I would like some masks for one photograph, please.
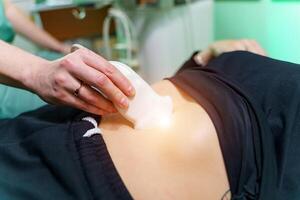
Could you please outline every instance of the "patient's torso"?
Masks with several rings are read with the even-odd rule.
[[[178,200],[186,199],[190,200],[195,199],[221,199],[222,196],[229,188],[227,177],[216,131],[214,126],[210,118],[204,109],[186,94],[180,91],[168,81],[164,81],[154,86],[156,91],[162,95],[168,95],[172,97],[174,105],[174,112],[171,120],[171,124],[167,127],[155,127],[150,130],[135,130],[118,115],[114,115],[103,118],[100,125],[103,132],[104,139],[111,157],[124,183],[134,199],[151,200],[155,199]]]

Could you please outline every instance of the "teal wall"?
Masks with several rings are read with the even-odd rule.
[[[300,63],[300,1],[294,0],[275,0],[277,1],[265,0],[250,1],[240,0],[220,0],[215,3],[215,39],[230,39],[247,38],[256,39],[267,51],[270,57],[293,62]]]

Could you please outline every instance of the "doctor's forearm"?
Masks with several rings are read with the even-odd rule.
[[[35,75],[34,71],[38,71],[35,69],[39,69],[43,66],[47,65],[48,61],[28,53],[18,48],[8,44],[0,40],[0,83],[16,87],[24,88],[32,91],[33,81]]]
[[[64,46],[63,44],[48,33],[37,26],[19,9],[14,5],[7,0],[6,0],[5,7],[5,12],[7,17],[13,26],[16,31],[22,35],[23,35],[39,45],[45,48],[46,48],[57,51],[62,52],[64,51]]]

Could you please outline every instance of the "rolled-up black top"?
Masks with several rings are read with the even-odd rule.
[[[258,103],[248,91],[241,83],[230,77],[222,67],[224,58],[232,54],[225,54],[211,62],[206,66],[198,66],[193,59],[188,60],[171,80],[175,85],[183,90],[191,96],[206,110],[213,122],[216,129],[228,177],[232,199],[238,200],[249,199],[274,199],[274,193],[267,192],[265,197],[261,192],[263,190],[270,190],[275,182],[273,171],[264,171],[265,168],[274,162],[273,155],[271,154],[263,160],[263,148],[267,146],[273,152],[274,148],[270,142],[269,134],[270,130],[267,124],[264,114],[260,108]],[[245,69],[239,73],[247,73]],[[238,57],[237,59],[243,59]]]

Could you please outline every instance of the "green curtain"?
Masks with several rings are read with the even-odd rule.
[[[41,106],[47,104],[38,97],[38,96],[31,93],[27,91],[15,88],[0,84],[0,119],[7,118],[11,118],[16,116],[23,112],[35,109]],[[3,0],[0,0],[0,39],[6,42],[10,43],[14,40],[15,34],[11,24],[6,18],[3,4]],[[31,66],[23,66],[25,67],[29,67]]]
[[[13,29],[11,24],[10,23],[7,19],[5,15],[4,7],[3,2],[3,0],[0,0],[0,39],[7,42],[11,43],[13,40],[15,36],[15,33]]]

